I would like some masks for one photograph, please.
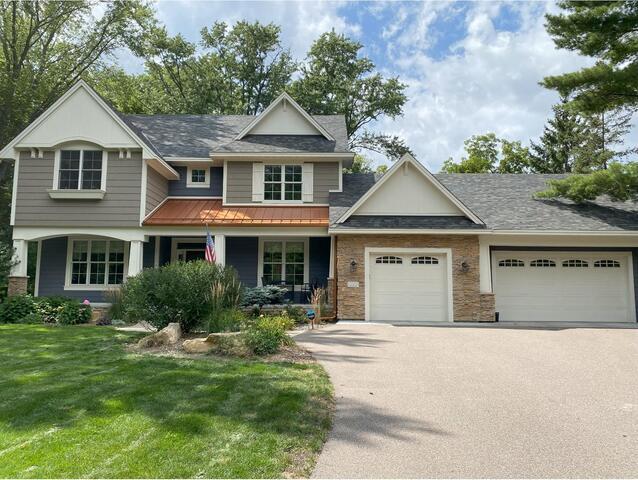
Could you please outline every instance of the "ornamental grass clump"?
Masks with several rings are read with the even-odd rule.
[[[202,261],[172,263],[158,268],[144,270],[139,274],[129,279],[122,287],[122,311],[125,320],[132,322],[145,321],[158,329],[162,329],[172,322],[179,322],[183,331],[188,332],[201,325],[204,321],[220,311],[237,307],[241,292],[241,285],[234,269]]]

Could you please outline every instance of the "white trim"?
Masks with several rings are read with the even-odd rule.
[[[285,278],[285,244],[288,242],[304,242],[304,283],[309,283],[309,237],[290,236],[284,237],[260,236],[258,244],[258,260],[257,283],[258,286],[262,286],[263,266],[264,242],[280,242],[283,244],[282,257],[282,277]]]
[[[592,231],[556,230],[491,230],[490,232],[495,235],[571,235],[580,236],[584,235],[617,236],[634,236],[638,238],[638,230],[632,231]]]
[[[96,227],[13,227],[13,239],[31,241],[62,236],[105,237],[111,239],[130,241],[134,240],[145,241],[150,236],[199,236],[205,227],[201,225],[187,226],[151,226],[126,228]],[[231,236],[258,236],[263,235],[276,237],[283,236],[305,236],[328,237],[329,235],[326,227],[315,227],[239,226],[214,226],[216,233]]]
[[[253,202],[263,202],[265,197],[264,193],[265,189],[265,167],[264,163],[260,162],[254,162],[252,165],[252,177],[251,198]]]
[[[370,321],[370,274],[371,270],[370,265],[370,257],[372,254],[391,253],[398,253],[403,254],[408,253],[445,254],[447,266],[447,293],[448,297],[447,306],[447,310],[448,322],[454,322],[453,301],[453,275],[452,266],[453,260],[451,248],[394,248],[372,247],[365,247],[364,251],[365,259],[365,270],[364,274],[365,290],[365,321]]]
[[[196,163],[213,164],[212,158],[208,157],[163,157],[167,162],[180,163]]]
[[[210,179],[211,181],[210,167],[206,168],[206,167],[202,168],[201,166],[194,165],[190,164],[192,165],[187,165],[187,169],[186,188],[210,188]],[[192,182],[192,170],[203,170],[205,173],[205,178],[204,182]]]
[[[302,190],[301,195],[303,203],[312,203],[314,194],[314,163],[310,162],[305,162],[301,164],[302,168]],[[284,180],[283,184],[285,187],[285,179],[281,179]]]
[[[42,245],[42,241],[38,239],[37,244],[37,254],[36,268],[34,288],[34,297],[38,297],[39,291],[40,276],[41,268],[41,259]]]
[[[85,151],[100,151],[102,156],[101,161],[101,177],[100,190],[106,193],[107,183],[108,161],[108,151],[101,144],[95,143],[91,145],[87,145],[81,142],[77,142],[73,144],[62,145],[55,149],[54,154],[54,167],[52,188],[48,191],[51,198],[75,198],[73,197],[64,197],[60,195],[54,196],[50,192],[59,192],[73,191],[92,192],[92,189],[82,189],[83,175],[84,155]],[[62,151],[80,151],[78,171],[78,189],[59,189],[59,175]],[[98,198],[94,196],[78,197],[79,198]]]
[[[10,270],[10,276],[26,277],[28,273],[28,240],[14,238],[12,243],[13,247],[13,253],[12,257],[13,263]]]
[[[87,283],[90,279],[90,267],[91,261],[90,257],[91,249],[91,245],[93,241],[103,241],[107,242],[106,253],[105,281],[108,282],[108,276],[109,250],[110,242],[115,241],[122,241],[122,240],[113,238],[99,238],[84,236],[68,236],[67,241],[67,250],[65,270],[64,290],[77,290],[98,291],[107,290],[115,288],[119,288],[120,284],[71,284],[72,260],[73,244],[77,241],[88,241],[87,258],[87,274],[86,272]],[[128,276],[129,256],[129,244],[125,241],[123,241],[124,245],[123,252],[123,283]]]
[[[142,225],[146,215],[145,211],[146,207],[147,198],[148,176],[148,164],[146,160],[142,159],[142,167],[141,184],[140,207],[139,218],[140,216],[140,226]]]
[[[291,205],[295,205],[301,207],[327,207],[330,205],[327,203],[303,203],[302,201],[290,200],[272,201],[268,201],[248,203],[224,203],[223,206],[227,207],[290,207]]]
[[[87,189],[83,190],[67,189],[47,189],[47,193],[51,199],[69,199],[96,200],[100,200],[104,198],[105,194],[105,190],[99,190]]]
[[[416,229],[365,229],[351,228],[347,229],[343,228],[334,228],[328,227],[328,234],[343,235],[357,235],[361,234],[370,235],[393,235],[397,234],[406,235],[416,234],[420,235],[424,234],[439,235],[443,234],[448,235],[480,235],[492,233],[491,231],[483,229],[422,229],[424,228]]]
[[[336,223],[342,223],[355,213],[363,203],[382,187],[387,180],[398,171],[404,165],[409,162],[411,164],[432,183],[432,185],[458,208],[469,218],[477,224],[484,224],[484,222],[462,202],[446,188],[441,183],[438,179],[427,170],[424,166],[408,153],[407,153],[387,171],[380,180],[373,185],[362,197],[339,218]]]
[[[271,104],[252,121],[235,137],[235,141],[240,140],[245,136],[268,115],[280,102],[287,102],[294,108],[327,139],[331,141],[335,140],[330,133],[302,108],[300,107],[290,95],[285,92],[283,92],[280,96],[275,99]]]
[[[158,268],[159,266],[160,254],[160,248],[161,244],[160,240],[160,236],[154,236],[154,244],[155,242],[154,249],[154,268]]]
[[[328,276],[329,280],[334,278],[335,263],[336,250],[335,252],[336,240],[336,236],[332,235],[330,237],[330,244],[329,267],[329,272]]]
[[[231,159],[234,161],[254,161],[255,158],[272,158],[274,159],[292,157],[290,158],[312,158],[314,162],[323,160],[333,162],[335,159],[352,160],[356,154],[349,152],[336,152],[319,153],[297,152],[283,152],[279,153],[275,152],[218,152],[212,151],[210,154],[212,159]]]
[[[214,243],[216,258],[216,263],[222,266],[225,266],[226,248],[226,236],[222,234],[214,234]]]
[[[15,225],[16,212],[17,196],[18,186],[19,164],[20,166],[19,153],[14,162],[13,182],[12,189],[12,196],[10,216],[10,224],[11,226]],[[3,161],[8,161],[7,159]]]

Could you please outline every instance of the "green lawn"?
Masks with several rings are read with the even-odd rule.
[[[323,369],[317,365],[271,364],[253,361],[202,359],[179,359],[127,353],[122,345],[138,337],[103,327],[56,327],[0,324],[0,477],[271,477],[308,475],[329,428],[332,388]]]

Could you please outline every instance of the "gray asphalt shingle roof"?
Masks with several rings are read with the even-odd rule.
[[[322,115],[313,117],[322,127],[332,135],[335,141],[331,141],[320,135],[302,135],[298,136],[278,135],[248,135],[238,142],[233,139],[256,117],[248,115],[121,115],[126,122],[144,135],[155,148],[168,160],[172,157],[208,157],[211,152],[264,153],[290,153],[313,152],[332,153],[349,152],[344,115]]]
[[[470,209],[484,221],[488,229],[501,230],[538,230],[607,231],[627,231],[638,230],[638,204],[631,202],[613,202],[604,198],[582,204],[576,204],[568,200],[538,200],[533,198],[534,193],[545,189],[547,180],[560,178],[564,175],[514,174],[436,174],[436,178]],[[333,224],[379,179],[373,174],[352,174],[343,176],[343,193],[330,193],[330,220],[333,228],[431,228],[427,226],[412,226],[416,220],[408,220],[404,217],[386,217],[381,224],[375,217],[363,219],[357,218],[350,224],[350,219],[344,224],[337,226]],[[423,220],[425,224],[434,220]],[[380,225],[367,227],[362,225]]]

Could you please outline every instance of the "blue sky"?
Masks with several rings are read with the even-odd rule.
[[[538,137],[557,97],[555,93],[544,89],[537,83],[546,75],[572,71],[592,61],[565,50],[557,50],[543,27],[545,13],[559,10],[554,3],[517,1],[513,2],[328,2],[316,1],[212,2],[183,0],[179,1],[161,1],[156,4],[158,16],[172,34],[180,33],[190,40],[197,41],[202,27],[221,20],[231,23],[241,19],[278,23],[282,28],[282,39],[295,58],[302,60],[312,41],[325,31],[333,29],[357,40],[365,46],[365,52],[385,75],[397,76],[408,85],[407,94],[409,98],[401,118],[380,120],[372,129],[402,135],[416,153],[419,160],[435,172],[450,155],[457,159],[463,154],[463,141],[471,135],[492,132],[507,139],[527,142]],[[139,61],[123,53],[119,63],[131,71],[140,71]],[[383,162],[384,158],[374,157],[375,162]]]

